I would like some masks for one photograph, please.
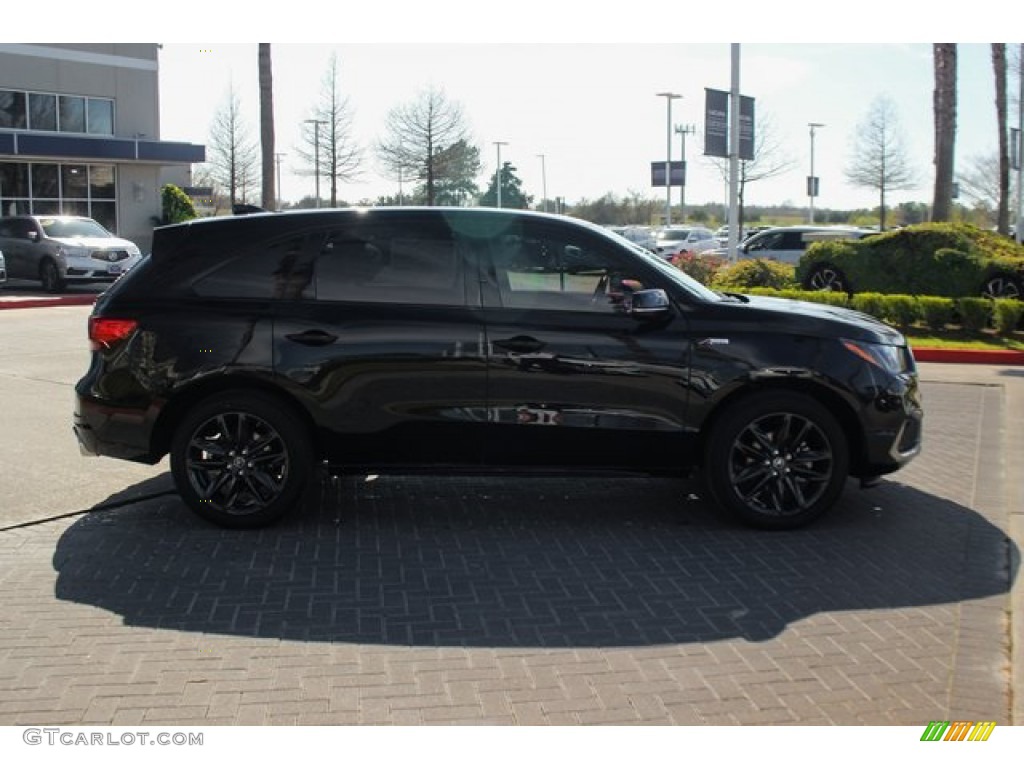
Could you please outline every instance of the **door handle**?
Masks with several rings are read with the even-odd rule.
[[[499,347],[510,352],[521,353],[531,353],[538,352],[546,346],[545,343],[532,337],[520,335],[506,339],[493,341],[494,346]]]
[[[317,330],[307,330],[300,333],[286,334],[285,338],[296,343],[311,346],[325,346],[334,343],[338,337],[323,330],[315,329]]]

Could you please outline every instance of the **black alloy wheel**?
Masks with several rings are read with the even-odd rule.
[[[782,529],[800,527],[819,517],[836,501],[844,486],[848,470],[848,451],[845,435],[833,416],[815,400],[797,393],[776,392],[752,395],[736,404],[715,425],[709,441],[704,473],[705,481],[718,504],[746,524],[757,528]]]
[[[311,463],[311,451],[309,438],[296,415],[275,399],[260,393],[234,392],[215,396],[203,402],[186,416],[174,437],[171,453],[172,471],[178,491],[191,509],[211,522],[229,528],[257,528],[276,522],[298,503],[306,487]]]

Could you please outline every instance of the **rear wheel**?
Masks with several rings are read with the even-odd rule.
[[[1019,299],[1023,296],[1020,281],[1012,275],[1001,274],[992,276],[988,279],[982,289],[982,295],[987,298],[999,299],[997,298]]]
[[[184,418],[175,434],[171,449],[172,473],[179,493],[193,511],[217,525],[233,528],[257,528],[276,522],[298,504],[306,487],[312,461],[312,451],[308,433],[292,410],[274,398],[260,393],[239,391],[220,394],[203,401]]]
[[[62,278],[57,263],[51,259],[47,258],[41,263],[39,276],[44,290],[50,293],[57,293],[63,290],[66,285],[66,281]]]
[[[841,271],[827,264],[822,264],[813,267],[805,282],[805,289],[819,291],[833,291],[849,293],[849,285]]]
[[[774,392],[752,395],[732,406],[712,427],[703,468],[705,482],[717,504],[747,525],[768,529],[787,529],[804,525],[816,519],[832,506],[843,489],[848,471],[848,449],[845,435],[834,417],[817,401],[798,393]]]

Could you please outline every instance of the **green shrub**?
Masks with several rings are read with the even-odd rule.
[[[191,200],[180,187],[173,184],[166,184],[161,188],[162,218],[161,224],[175,224],[197,218],[197,213]]]
[[[995,275],[1014,276],[1024,265],[1024,248],[1009,239],[967,224],[929,223],[878,234],[854,241],[828,241],[811,243],[797,266],[796,278],[805,286],[816,264],[826,263],[841,272],[850,290],[857,292],[869,292],[956,297],[979,295],[988,280]]]
[[[952,320],[955,303],[953,299],[946,297],[923,296],[918,299],[922,319],[929,329],[937,331],[944,329]]]
[[[1024,302],[1013,299],[997,299],[994,303],[994,313],[993,320],[996,330],[1001,334],[1008,334],[1014,332],[1020,324],[1021,318],[1024,313]]]
[[[880,319],[884,318],[885,305],[884,303],[885,299],[884,294],[871,292],[873,293],[863,293],[854,295],[851,300],[851,306],[856,310]]]
[[[726,265],[726,260],[720,257],[706,256],[689,252],[684,252],[672,258],[669,262],[705,286],[711,285],[716,275]]]
[[[759,287],[781,289],[798,287],[794,278],[794,266],[770,260],[758,259],[743,259],[721,269],[716,273],[712,284],[716,287],[729,287],[745,289]]]
[[[882,319],[904,329],[914,324],[920,318],[920,311],[917,298],[913,296],[898,294],[884,296],[883,302]]]
[[[962,297],[956,301],[956,307],[961,326],[967,331],[980,331],[988,326],[993,312],[993,304],[991,300],[981,297]]]

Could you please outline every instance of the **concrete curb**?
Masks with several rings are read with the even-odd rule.
[[[0,298],[0,310],[61,306],[83,306],[92,305],[96,300],[99,294],[89,294],[87,295],[73,295],[46,297],[7,298]]]
[[[930,362],[1001,365],[1024,365],[1024,352],[1008,350],[935,349],[931,348],[912,348],[915,359],[919,362]]]

